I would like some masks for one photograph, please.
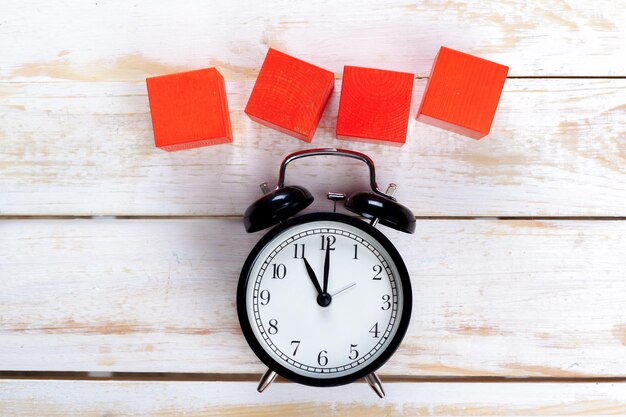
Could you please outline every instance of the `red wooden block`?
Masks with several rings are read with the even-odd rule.
[[[173,151],[198,147],[232,142],[233,138],[223,77],[215,68],[211,68],[147,78],[146,80],[155,141],[156,146],[167,151]]]
[[[480,139],[489,133],[494,116],[508,71],[508,67],[445,47],[441,47],[433,65],[430,76],[417,116],[417,120],[476,139]]]
[[[402,146],[406,140],[414,75],[409,73],[349,66],[345,66],[344,70],[337,122],[336,135],[338,139],[353,140]]]
[[[334,87],[334,74],[331,72],[270,48],[264,61],[246,107],[245,112],[250,118],[259,123],[307,142],[311,142],[325,106]]]

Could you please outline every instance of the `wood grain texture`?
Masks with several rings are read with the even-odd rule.
[[[481,138],[489,133],[507,75],[509,67],[444,47],[442,47],[435,60],[417,115],[417,119],[426,123],[477,139]]]
[[[374,0],[343,2],[339,5],[332,1],[295,2],[284,0],[261,4],[257,2],[213,2],[209,5],[199,0],[184,2],[164,1],[151,8],[121,0],[102,2],[80,2],[65,0],[46,5],[30,0],[13,9],[8,2],[0,7],[0,79],[7,81],[35,81],[68,80],[95,81],[141,81],[148,75],[157,75],[212,66],[218,67],[227,80],[254,78],[270,46],[335,72],[339,77],[344,64],[377,68],[382,61],[385,68],[427,76],[438,48],[443,45],[510,66],[512,76],[626,76],[626,26],[626,9],[621,1],[605,0],[591,2],[582,0],[542,1],[525,2],[507,1],[467,2],[458,0],[417,2],[398,0],[381,2]]]
[[[0,222],[0,275],[3,279],[0,295],[0,370],[164,372],[196,372],[233,374],[262,372],[263,368],[246,344],[236,319],[235,292],[241,265],[260,234],[246,235],[240,219],[187,220],[17,220]],[[567,221],[419,220],[415,236],[384,229],[405,259],[412,278],[414,304],[412,321],[402,346],[380,372],[387,376],[485,376],[604,377],[625,375],[626,335],[626,257],[626,221]]]
[[[119,0],[93,2],[28,0],[0,6],[0,216],[29,215],[210,215],[208,220],[0,220],[0,370],[206,373],[203,377],[230,380],[264,370],[244,342],[235,318],[234,293],[240,264],[259,236],[246,235],[238,217],[258,195],[257,183],[276,180],[278,164],[287,152],[319,146],[345,146],[370,154],[379,166],[379,183],[399,182],[399,199],[421,216],[626,216],[626,9],[620,1],[429,1],[414,3],[405,0],[229,2],[173,1],[139,4]],[[415,237],[385,230],[406,258],[413,276],[415,305],[412,324],[403,347],[381,371],[384,379],[438,376],[565,377],[621,377],[626,376],[626,257],[626,221],[519,221],[473,220],[420,220]],[[22,416],[39,415],[273,415],[626,415],[624,383],[386,383],[387,398],[380,402],[364,383],[323,391],[280,382],[259,396],[252,382],[144,382],[0,380],[0,415]],[[331,70],[340,79],[344,65],[385,68],[426,77],[441,44],[509,66],[510,71],[490,135],[478,143],[414,121],[426,80],[415,80],[407,145],[403,149],[339,142],[334,138],[340,81],[311,146],[252,123],[242,112],[269,46]],[[154,148],[144,78],[205,67],[217,67],[225,77],[235,139],[234,144],[169,154]],[[291,166],[287,181],[306,186],[319,198],[312,209],[329,210],[321,196],[330,189],[350,192],[367,187],[364,167],[320,159]]]
[[[626,411],[626,383],[578,383],[574,384],[560,383],[529,384],[525,383],[419,383],[401,382],[384,384],[388,396],[381,400],[375,397],[368,386],[362,383],[330,389],[299,386],[287,383],[275,383],[261,395],[256,392],[256,384],[249,382],[147,382],[0,380],[0,413],[16,417],[35,416],[59,416],[75,415],[101,417],[176,416],[183,415],[191,417],[210,416],[341,416],[349,417],[392,416],[461,416],[472,415],[495,416],[560,416],[579,415],[590,416],[623,415]]]
[[[339,105],[336,122],[336,135],[338,139],[352,140],[399,146],[404,145],[407,137],[407,131],[413,88],[414,75],[410,73],[359,67],[345,66]]]
[[[399,184],[398,199],[420,216],[625,216],[626,208],[626,80],[579,80],[509,79],[506,85],[490,136],[478,142],[410,120],[407,144],[401,150],[377,145],[338,141],[334,136],[339,92],[333,93],[313,143],[308,145],[250,121],[242,112],[254,82],[230,82],[226,84],[235,140],[234,144],[170,153],[154,149],[145,83],[52,83],[0,84],[0,142],[0,214],[9,215],[239,215],[259,196],[258,183],[276,181],[280,162],[288,152],[309,148],[343,146],[369,154],[377,165],[381,188],[391,181]],[[338,165],[333,157],[298,161],[289,171],[286,182],[306,186],[318,198],[317,207],[329,209],[322,198],[328,190],[353,192],[368,188],[366,168],[357,162]],[[426,80],[417,80],[414,87],[412,116],[416,112]]]
[[[146,78],[146,84],[150,108],[151,120],[156,146],[167,151],[173,151],[226,143],[231,143],[233,139],[223,76],[214,68],[210,68]]]
[[[332,72],[270,48],[264,61],[251,93],[244,112],[255,121],[306,142],[311,142],[334,86],[334,76]]]

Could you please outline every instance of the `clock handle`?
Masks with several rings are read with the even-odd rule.
[[[373,372],[365,376],[365,379],[369,385],[376,393],[380,398],[384,398],[385,394],[380,378]]]
[[[264,373],[259,382],[257,389],[258,392],[261,393],[276,379],[277,375],[277,373],[268,368],[268,370]]]
[[[376,176],[374,163],[372,159],[366,155],[359,152],[344,149],[328,148],[321,148],[317,149],[312,149],[295,152],[287,156],[282,162],[279,171],[278,188],[284,188],[286,169],[288,164],[298,159],[311,156],[320,156],[333,155],[346,157],[359,160],[363,162],[368,166],[370,175],[370,187],[374,193],[392,200],[395,201],[394,197],[379,190],[376,181]]]

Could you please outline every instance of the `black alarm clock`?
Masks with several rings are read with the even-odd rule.
[[[240,275],[237,292],[237,311],[242,331],[251,349],[268,368],[257,388],[261,393],[278,375],[298,383],[324,387],[346,384],[363,377],[382,399],[384,392],[381,382],[374,372],[388,360],[402,341],[409,323],[412,309],[412,291],[408,272],[400,255],[391,242],[374,226],[381,224],[406,233],[415,232],[415,215],[393,197],[396,187],[392,184],[385,194],[377,188],[374,163],[368,156],[354,151],[335,149],[313,149],[289,154],[280,165],[278,187],[271,192],[265,183],[260,185],[265,195],[245,210],[244,223],[247,232],[255,232],[274,226],[255,246],[245,262]],[[300,185],[285,186],[285,174],[288,164],[297,159],[319,155],[333,155],[352,158],[365,162],[369,168],[371,190],[346,196],[337,192],[330,192],[327,197],[334,202],[334,211],[295,215],[313,202],[312,194]],[[363,218],[336,213],[337,201],[343,201],[346,209],[357,214]]]

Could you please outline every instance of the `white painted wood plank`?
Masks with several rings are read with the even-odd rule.
[[[593,416],[626,414],[626,383],[427,383],[398,382],[384,384],[388,395],[380,401],[365,383],[327,389],[307,387],[286,383],[275,383],[262,394],[256,392],[256,384],[251,382],[141,382],[117,381],[1,380],[0,385],[0,413],[16,417],[37,416],[178,416],[318,416],[439,416],[484,415],[517,416],[578,415]]]
[[[261,235],[246,235],[239,219],[186,220],[17,220],[0,222],[0,370],[255,373],[264,370],[245,343],[236,318],[235,293],[238,275],[246,255]],[[414,313],[406,339],[394,357],[381,370],[383,375],[498,376],[549,376],[554,377],[619,376],[626,375],[626,221],[571,221],[419,220],[416,235],[406,235],[383,228],[405,257],[414,287]]]
[[[257,183],[276,180],[279,163],[288,152],[313,147],[345,147],[370,154],[377,164],[381,188],[391,181],[400,184],[398,198],[420,216],[625,216],[626,212],[626,80],[578,80],[508,79],[490,136],[478,142],[412,120],[426,81],[416,80],[407,146],[400,148],[336,140],[334,134],[340,81],[312,144],[307,144],[252,122],[243,112],[253,81],[229,82],[227,86],[236,143],[171,153],[154,148],[144,83],[46,83],[0,84],[0,142],[0,214],[87,215],[239,215],[260,195]],[[288,181],[307,186],[321,202],[327,190],[350,191],[367,188],[365,166],[333,158],[300,160],[288,171]]]
[[[209,66],[218,66],[227,79],[254,77],[269,46],[311,61],[340,75],[345,64],[380,67],[428,75],[437,50],[442,45],[462,50],[510,66],[510,75],[519,76],[591,75],[598,76],[626,75],[626,28],[626,9],[621,1],[604,0],[591,2],[583,0],[514,2],[492,1],[479,2],[463,1],[429,2],[357,0],[344,2],[322,1],[294,2],[286,0],[269,2],[247,1],[243,2],[161,1],[138,4],[123,1],[87,2],[67,0],[46,4],[33,0],[16,3],[5,2],[0,7],[0,81],[94,80],[100,81],[141,80],[147,76]]]

